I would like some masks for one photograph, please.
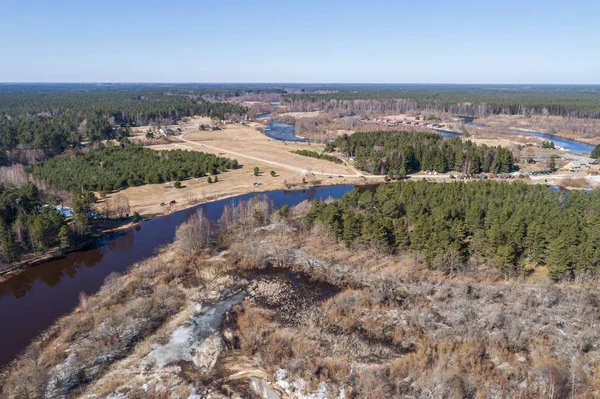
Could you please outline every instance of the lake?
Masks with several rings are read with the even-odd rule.
[[[122,273],[135,263],[154,255],[158,248],[172,242],[175,235],[176,228],[198,209],[202,209],[210,219],[217,220],[221,215],[225,206],[248,200],[257,195],[262,195],[272,201],[275,208],[285,205],[294,206],[305,200],[339,198],[355,186],[352,185],[309,188],[305,190],[281,190],[258,194],[254,193],[198,205],[192,208],[143,222],[116,235],[98,240],[92,249],[72,253],[63,258],[30,267],[0,283],[0,366],[7,364],[41,332],[50,326],[56,319],[72,310],[78,303],[79,293],[94,294],[101,286],[105,278],[113,272]]]

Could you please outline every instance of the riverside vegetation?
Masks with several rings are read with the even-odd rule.
[[[92,192],[75,191],[72,196],[73,206],[69,221],[59,210],[60,199],[38,189],[34,183],[27,183],[18,187],[14,185],[0,183],[0,272],[10,269],[15,263],[27,258],[44,253],[50,250],[69,247],[83,242],[89,237],[92,220],[92,207],[96,199]]]
[[[43,207],[44,196],[34,184],[29,183],[18,188],[14,186],[0,184],[0,243],[0,248],[4,262],[0,262],[0,266],[5,262],[10,263],[19,259],[23,253],[46,250],[60,244],[69,245],[70,233],[66,226],[65,218],[56,210],[50,207]]]
[[[33,183],[25,183],[28,179],[23,170],[18,181],[24,184],[18,188],[13,184],[0,184],[0,272],[9,269],[16,263],[55,249],[71,247],[84,242],[89,238],[94,220],[102,211],[103,217],[129,217],[129,204],[126,197],[117,194],[111,201],[104,200],[102,209],[97,209],[95,191],[105,194],[133,186],[202,177],[209,173],[214,177],[208,182],[218,181],[216,174],[239,167],[237,161],[204,153],[184,150],[156,151],[134,144],[122,144],[114,147],[101,147],[90,151],[61,155],[29,167],[33,180],[41,183],[46,190],[41,190]],[[72,205],[66,218],[55,206],[63,203],[66,197]],[[51,195],[59,189],[61,196]]]
[[[501,147],[489,147],[485,145],[478,146],[470,141],[463,141],[458,138],[444,138],[439,135],[420,132],[415,133],[402,131],[394,132],[379,131],[368,133],[359,132],[351,135],[344,135],[327,145],[325,150],[330,152],[336,149],[350,157],[354,158],[356,167],[367,172],[377,174],[386,174],[393,178],[404,178],[409,173],[417,172],[421,170],[434,170],[440,172],[446,172],[450,170],[460,171],[467,174],[486,172],[498,173],[509,172],[514,168],[514,161],[512,152],[508,149]]]
[[[597,272],[600,264],[600,215],[597,208],[600,203],[600,192],[587,193],[582,191],[554,192],[543,186],[534,186],[519,182],[511,184],[489,181],[476,181],[468,184],[452,183],[442,185],[425,182],[412,182],[379,186],[375,192],[367,191],[360,193],[354,189],[339,200],[328,202],[316,202],[304,220],[310,228],[318,221],[329,226],[338,238],[350,246],[357,242],[376,246],[380,252],[399,253],[408,250],[419,251],[426,263],[444,269],[450,273],[457,273],[471,262],[486,263],[497,268],[508,276],[526,273],[536,266],[547,266],[551,279],[573,279],[579,273],[590,271]]]
[[[358,398],[430,397],[462,398],[497,397],[517,398],[558,397],[589,398],[600,394],[600,380],[595,372],[600,365],[600,333],[593,326],[600,322],[597,308],[599,281],[594,269],[577,271],[571,284],[526,280],[516,272],[507,279],[505,271],[473,258],[454,270],[448,269],[441,258],[426,259],[422,250],[409,247],[386,250],[366,237],[345,242],[327,220],[320,217],[326,204],[305,202],[293,208],[272,209],[271,204],[258,198],[225,210],[218,223],[211,223],[203,214],[197,214],[178,230],[176,242],[153,258],[137,264],[124,276],[109,276],[101,290],[92,297],[83,296],[73,313],[59,320],[24,352],[3,376],[3,388],[12,397],[127,397],[244,397],[267,394],[270,398],[289,397]],[[573,193],[562,199],[548,189],[505,183],[458,183],[444,186],[402,182],[380,188],[372,197],[395,200],[396,206],[385,207],[409,215],[435,213],[434,207],[447,207],[437,222],[452,224],[467,202],[449,206],[459,193],[479,199],[485,212],[494,213],[491,203],[505,201],[497,215],[512,214],[518,197],[537,217],[547,204],[551,213],[564,206],[567,214],[576,215],[598,199],[595,195]],[[346,204],[349,212],[376,215],[370,207],[360,209],[353,201],[365,195],[354,192],[330,207]],[[219,315],[225,305],[221,329],[198,330],[193,336],[187,332],[206,324],[208,315]],[[312,284],[292,283],[277,272],[286,270],[311,278]],[[428,196],[435,197],[421,206],[412,200]],[[184,347],[176,344],[187,336]],[[447,189],[449,200],[442,200]]]

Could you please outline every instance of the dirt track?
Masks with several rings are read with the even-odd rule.
[[[229,150],[224,148],[220,148],[213,145],[207,144],[204,142],[199,142],[185,139],[185,136],[191,132],[187,132],[178,137],[184,142],[196,146],[200,146],[200,149],[207,148],[223,153],[232,155],[237,158],[249,159],[271,165],[290,170],[297,173],[306,174],[310,173],[309,169],[298,167],[288,164],[267,159]],[[351,174],[341,174],[331,168],[332,170],[328,172],[318,172],[314,171],[311,173],[322,175],[337,175],[345,177],[356,177],[361,174],[353,168],[348,166],[345,167],[355,172]],[[294,156],[295,154],[288,153],[287,156]],[[179,144],[174,144],[177,146],[182,146]]]
[[[218,183],[209,184],[206,178],[192,179],[181,182],[184,188],[176,189],[172,182],[134,187],[119,191],[128,197],[132,213],[137,211],[141,214],[161,214],[191,206],[196,203],[247,193],[283,189],[290,185],[299,188],[317,185],[363,184],[383,181],[382,177],[365,175],[365,179],[360,178],[361,174],[352,167],[295,154],[290,151],[303,149],[321,152],[324,146],[304,143],[285,143],[268,138],[255,129],[259,124],[250,126],[228,125],[224,130],[210,131],[197,131],[198,123],[183,126],[184,131],[177,141],[167,144],[154,145],[149,147],[158,150],[185,149],[204,152],[237,159],[242,167],[218,175]],[[174,207],[160,206],[161,201],[167,203],[174,200],[178,203]],[[254,176],[254,167],[260,168],[259,176]],[[274,178],[270,173],[271,169],[277,173]]]

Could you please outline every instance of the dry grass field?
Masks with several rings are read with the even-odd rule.
[[[595,119],[586,119],[570,118],[555,116],[537,116],[525,117],[518,115],[496,115],[485,118],[476,120],[475,122],[500,128],[504,128],[529,130],[545,132],[559,136],[584,142],[594,145],[600,144],[600,122]]]
[[[259,162],[272,169],[283,169],[302,174],[310,173],[330,175],[342,175],[353,176],[357,174],[352,168],[317,159],[305,157],[290,152],[303,149],[321,152],[324,147],[322,145],[303,143],[284,143],[267,137],[255,129],[254,123],[249,126],[227,125],[224,130],[210,131],[192,131],[186,134],[183,139],[185,142],[181,144],[174,144],[179,148],[187,148],[235,158],[242,164],[251,161]]]
[[[282,116],[289,116],[293,117],[297,119],[303,118],[314,117],[318,116],[322,114],[322,111],[310,111],[306,112],[286,112],[279,115]]]
[[[183,129],[187,133],[181,138],[173,138],[173,143],[156,145],[149,147],[158,150],[185,149],[195,151],[199,151],[236,159],[242,167],[218,175],[219,181],[210,185],[205,178],[193,179],[182,182],[182,188],[176,189],[173,182],[134,187],[118,192],[127,196],[132,213],[136,212],[147,215],[167,213],[202,202],[248,193],[283,189],[290,185],[299,188],[312,185],[327,185],[363,183],[367,180],[359,178],[359,174],[352,167],[290,153],[294,150],[304,149],[321,152],[324,146],[304,143],[285,143],[268,138],[255,129],[260,124],[253,124],[246,126],[232,124],[226,126],[224,130],[206,131],[196,130],[198,124],[206,121],[194,120]],[[174,206],[160,206],[161,202],[167,204],[173,200],[178,203]],[[253,171],[256,166],[260,169],[260,175],[255,177]],[[383,179],[370,177],[369,182],[379,181]],[[270,171],[275,171],[276,177],[271,176]],[[261,184],[253,187],[254,181]],[[306,185],[301,184],[304,177]]]

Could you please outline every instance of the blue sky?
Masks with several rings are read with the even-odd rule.
[[[413,83],[600,83],[600,1],[511,0],[495,1],[393,0],[333,1],[247,0],[95,1],[3,0],[0,4],[0,81],[9,82],[342,82]]]

